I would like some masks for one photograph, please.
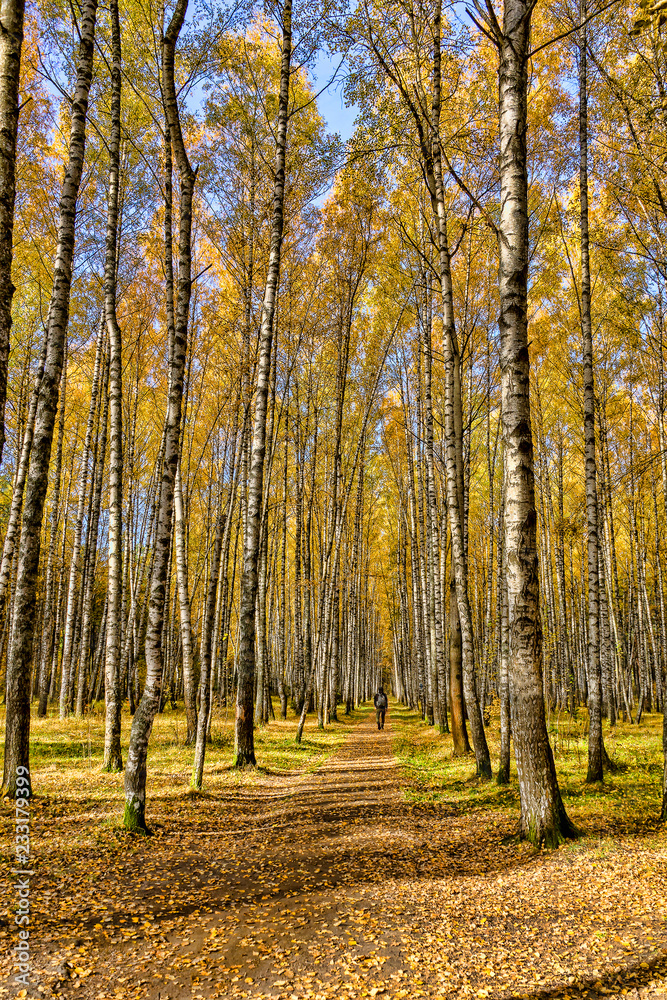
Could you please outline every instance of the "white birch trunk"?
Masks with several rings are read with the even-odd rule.
[[[170,347],[170,367],[169,390],[164,436],[164,454],[159,492],[153,561],[149,584],[148,621],[145,646],[147,673],[143,695],[133,719],[125,775],[125,804],[124,823],[128,830],[146,832],[145,812],[146,770],[148,743],[154,719],[161,703],[164,659],[163,641],[167,579],[171,551],[175,480],[180,450],[182,405],[192,280],[191,261],[192,204],[196,174],[191,168],[182,135],[174,74],[175,50],[188,7],[188,0],[178,0],[162,42],[162,81],[166,117],[180,178],[178,291],[175,310],[173,343]]]
[[[104,771],[121,771],[122,755],[120,743],[121,719],[120,675],[122,546],[123,462],[122,367],[122,340],[116,312],[116,286],[120,161],[120,145],[122,82],[122,55],[118,0],[111,0],[110,11],[112,34],[111,93],[111,131],[109,141],[109,168],[105,268],[105,317],[109,343],[109,399],[110,423],[108,564],[105,655],[104,664],[105,690],[105,722]]]
[[[0,5],[0,356],[0,462],[2,458],[5,439],[5,410],[7,387],[7,375],[12,319],[12,302],[15,289],[12,281],[13,231],[16,182],[16,152],[19,111],[19,92],[21,53],[23,40],[24,0],[4,0]]]
[[[77,199],[82,175],[85,146],[85,128],[93,66],[97,0],[85,0],[78,20],[79,38],[75,88],[72,104],[69,154],[60,198],[58,235],[52,295],[48,314],[47,355],[38,397],[21,535],[14,609],[16,625],[15,638],[7,668],[7,700],[3,787],[2,794],[15,795],[18,765],[29,767],[30,694],[37,584],[44,506],[48,485],[48,475],[67,331],[74,248]]]
[[[503,29],[495,28],[499,54],[501,220],[500,225],[500,316],[505,509],[505,560],[507,575],[510,681],[512,724],[521,803],[521,833],[535,845],[556,846],[563,838],[575,835],[562,803],[547,731],[542,686],[542,639],[539,606],[539,584],[536,535],[537,528],[531,419],[527,300],[528,264],[527,77],[532,6],[525,0],[505,0]]]

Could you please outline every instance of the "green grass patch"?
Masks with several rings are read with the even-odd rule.
[[[211,729],[211,742],[207,744],[203,791],[193,794],[190,785],[195,746],[185,746],[186,722],[182,704],[174,709],[169,705],[155,719],[148,752],[146,817],[149,826],[159,834],[181,821],[198,826],[219,822],[220,809],[233,801],[248,802],[255,797],[281,795],[287,777],[315,771],[344,743],[349,732],[371,709],[363,706],[322,729],[318,728],[316,713],[308,716],[301,745],[294,741],[299,716],[289,710],[287,720],[278,719],[255,729],[256,769],[234,770],[234,707],[214,708]],[[30,758],[33,793],[33,815],[38,827],[54,818],[76,826],[67,833],[92,844],[116,836],[122,823],[124,803],[123,774],[103,771],[104,737],[104,705],[98,702],[85,717],[60,720],[56,707],[43,720],[32,714]],[[132,718],[125,705],[122,717],[121,747],[126,762]],[[9,813],[0,813],[0,825],[8,837]],[[4,732],[4,709],[0,717],[0,739]],[[273,710],[278,714],[279,706],[276,700]]]
[[[605,745],[615,767],[607,773],[602,785],[590,786],[585,783],[587,764],[587,712],[580,710],[575,720],[565,713],[548,716],[548,726],[561,790],[568,813],[584,834],[604,836],[655,830],[660,804],[663,765],[662,746],[662,714],[644,714],[640,726],[621,721],[611,729],[603,723]],[[499,786],[493,781],[481,781],[476,777],[474,755],[454,758],[451,735],[441,734],[422,720],[419,712],[396,704],[392,709],[394,745],[404,777],[406,798],[417,805],[437,806],[450,811],[481,810],[516,813],[519,802],[516,769],[512,756],[509,786]],[[495,777],[498,767],[500,737],[498,712],[493,710],[486,732]]]

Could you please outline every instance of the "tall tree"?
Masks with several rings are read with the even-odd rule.
[[[499,51],[499,125],[501,208],[499,231],[499,269],[504,485],[504,560],[506,564],[512,723],[521,802],[521,834],[535,845],[552,847],[576,833],[563,807],[546,725],[542,678],[542,632],[540,615],[533,444],[531,418],[527,295],[529,266],[527,140],[527,99],[531,17],[535,4],[526,0],[505,0],[502,28],[490,7],[489,12],[476,7]]]
[[[48,315],[46,359],[37,402],[34,433],[26,487],[26,498],[18,557],[18,567],[14,601],[14,639],[9,652],[7,672],[7,700],[3,787],[3,794],[15,794],[17,766],[29,767],[30,689],[38,572],[44,507],[47,490],[50,458],[68,325],[74,251],[77,200],[82,176],[86,140],[85,128],[93,69],[97,0],[84,0],[78,27],[79,37],[75,89],[72,96],[69,153],[60,198],[58,236],[53,285]]]
[[[121,638],[121,623],[123,463],[122,364],[122,338],[117,316],[117,277],[122,83],[122,47],[118,0],[110,0],[111,35],[111,127],[109,139],[109,167],[105,267],[105,318],[109,341],[109,398],[110,420],[109,504],[107,606],[105,665],[105,734],[104,769],[110,771],[122,770],[122,755],[120,741],[121,723],[120,668]]]
[[[2,460],[5,438],[5,409],[7,394],[7,380],[12,318],[12,302],[15,289],[12,279],[13,239],[16,180],[16,157],[19,116],[19,91],[25,0],[4,0],[0,5],[0,461]]]
[[[266,440],[267,407],[270,376],[274,317],[280,272],[284,219],[285,177],[292,49],[292,0],[286,0],[280,9],[282,35],[272,216],[269,259],[260,322],[260,344],[256,379],[255,404],[247,498],[247,516],[244,542],[240,605],[240,626],[235,734],[236,738],[235,763],[238,768],[255,764],[253,721],[253,703],[255,672],[255,610],[258,582],[258,567]]]
[[[592,783],[603,779],[603,751],[601,698],[599,561],[594,372],[591,309],[591,290],[589,236],[588,129],[587,56],[587,0],[580,0],[579,59],[579,182],[580,204],[581,280],[581,322],[583,349],[584,431],[587,533],[588,587],[588,700],[590,725],[589,729],[587,781]]]
[[[190,164],[182,133],[175,79],[175,52],[187,10],[189,0],[178,0],[162,40],[162,83],[165,112],[169,135],[179,173],[180,189],[179,216],[179,260],[173,343],[170,347],[169,392],[163,438],[164,452],[160,481],[152,567],[149,585],[148,624],[145,645],[147,675],[143,695],[133,718],[125,774],[125,802],[124,825],[132,831],[145,832],[146,763],[149,739],[154,719],[161,702],[164,661],[163,633],[167,579],[171,553],[175,481],[180,452],[182,407],[192,280],[192,208],[196,175]]]

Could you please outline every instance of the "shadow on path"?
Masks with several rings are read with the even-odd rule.
[[[390,725],[379,733],[372,715],[353,729],[346,743],[316,772],[286,778],[282,787],[248,788],[207,799],[207,819],[203,824],[166,828],[151,841],[121,841],[107,884],[87,888],[64,923],[53,920],[44,951],[45,980],[60,994],[103,1000],[114,997],[188,998],[199,997],[352,997],[444,997],[454,991],[484,997],[527,997],[535,1000],[615,994],[628,987],[642,989],[665,974],[665,915],[651,911],[636,890],[626,910],[618,909],[617,883],[632,866],[625,851],[609,861],[609,872],[599,875],[587,855],[539,854],[524,845],[501,842],[513,829],[502,815],[493,826],[475,814],[415,809],[408,804],[392,748]],[[82,951],[94,959],[85,977],[74,962]],[[63,964],[63,939],[72,938],[71,957]],[[593,899],[591,912],[584,913],[581,902],[589,893]],[[604,953],[598,935],[606,934]]]

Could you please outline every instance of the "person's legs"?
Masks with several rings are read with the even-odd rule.
[[[385,717],[386,709],[381,709],[380,712],[380,727],[378,728],[384,729]]]
[[[382,711],[380,708],[376,708],[376,718],[378,729],[382,729],[381,722]]]

